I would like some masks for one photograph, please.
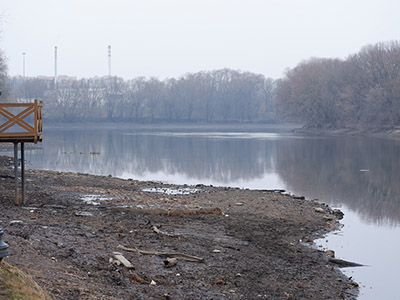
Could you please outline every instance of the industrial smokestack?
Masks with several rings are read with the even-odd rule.
[[[111,77],[111,45],[109,45],[108,48],[108,76]]]
[[[54,88],[57,88],[57,46],[55,46],[54,59]]]

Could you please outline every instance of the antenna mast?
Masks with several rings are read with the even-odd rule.
[[[108,76],[111,77],[111,45],[109,45],[108,48]]]
[[[54,88],[57,88],[57,46],[55,46],[54,59]]]

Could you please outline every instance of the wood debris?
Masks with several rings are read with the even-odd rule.
[[[120,245],[116,248],[123,250],[131,252],[136,252],[143,255],[154,255],[162,257],[170,257],[186,259],[186,260],[196,262],[204,262],[204,259],[199,257],[185,254],[181,253],[169,252],[147,251],[138,249],[137,247],[133,248],[128,248],[121,245]]]
[[[134,269],[135,267],[121,254],[123,253],[117,252],[113,252],[113,254],[115,258],[116,259],[121,262],[124,266],[130,269]]]
[[[174,234],[163,231],[162,231],[158,228],[155,226],[152,227],[152,228],[155,233],[165,235],[171,237],[179,237],[182,235],[180,234]]]
[[[134,272],[129,272],[128,276],[131,281],[133,281],[143,284],[150,284],[151,282],[144,279]]]

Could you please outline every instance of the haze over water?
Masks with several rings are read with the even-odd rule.
[[[220,128],[187,129],[178,127],[173,129],[138,129],[126,127],[125,129],[71,130],[46,130],[46,136],[40,149],[26,151],[27,168],[80,172],[143,180],[162,181],[180,184],[211,184],[219,186],[233,186],[256,189],[285,189],[291,193],[304,196],[308,199],[317,199],[334,207],[340,207],[345,213],[344,226],[340,234],[332,234],[316,243],[336,251],[337,257],[368,265],[368,267],[344,269],[345,274],[361,284],[360,299],[397,299],[396,281],[397,275],[397,257],[400,250],[400,243],[393,238],[400,233],[400,161],[400,141],[365,137],[300,137],[292,135],[287,129],[252,127],[227,131]]]

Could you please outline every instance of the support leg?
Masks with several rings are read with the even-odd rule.
[[[16,142],[14,142],[14,166],[15,184],[15,205],[19,206],[18,191],[18,143]]]
[[[22,190],[22,202],[24,206],[26,204],[25,191],[25,166],[24,149],[24,142],[21,142],[21,172]]]

